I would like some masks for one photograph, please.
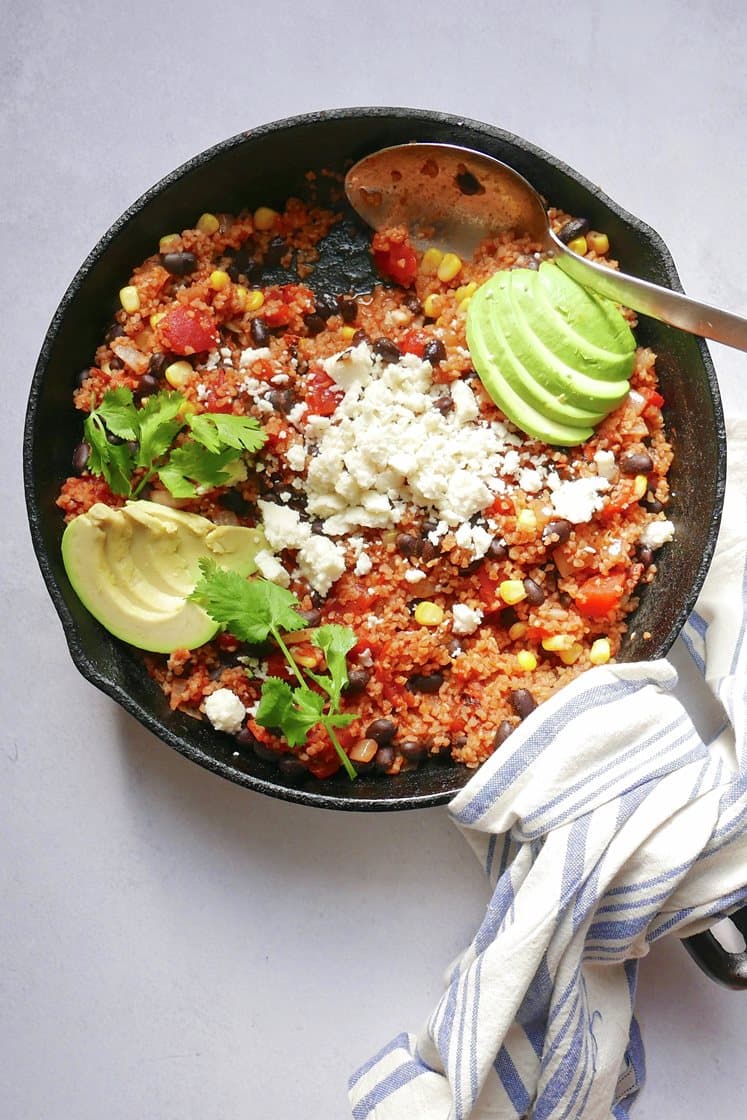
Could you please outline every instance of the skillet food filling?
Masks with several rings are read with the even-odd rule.
[[[166,235],[119,292],[119,310],[73,394],[84,430],[57,502],[67,520],[62,554],[71,583],[86,607],[117,637],[136,647],[173,708],[210,722],[218,733],[235,736],[235,754],[253,753],[288,780],[368,772],[391,775],[435,761],[478,767],[540,703],[583,670],[615,659],[640,585],[656,579],[656,551],[674,537],[666,511],[671,450],[664,431],[654,354],[634,341],[635,318],[575,286],[527,237],[486,240],[470,262],[438,249],[416,252],[402,228],[376,233],[369,248],[379,280],[368,290],[328,290],[314,272],[320,252],[342,219],[339,211],[291,198],[281,212],[265,207],[235,215],[204,213],[190,230]],[[550,209],[553,228],[575,251],[614,266],[607,237],[581,219]]]

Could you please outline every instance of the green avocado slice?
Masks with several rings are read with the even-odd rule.
[[[211,557],[221,566],[247,576],[256,570],[255,555],[268,545],[261,530],[237,526],[217,526],[204,517],[145,501],[134,501],[117,510],[99,503],[69,523],[62,538],[62,558],[71,585],[86,608],[113,636],[150,652],[169,653],[181,648],[194,649],[210,640],[219,628],[204,610],[188,599],[199,577],[199,559]]]

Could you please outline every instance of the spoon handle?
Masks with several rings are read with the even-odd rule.
[[[576,254],[551,233],[551,250],[557,265],[581,284],[608,298],[672,326],[747,352],[747,319],[697,301],[682,294],[591,262]]]

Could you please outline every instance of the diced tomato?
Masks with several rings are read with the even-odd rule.
[[[509,497],[497,496],[491,506],[484,512],[489,516],[514,514],[515,510],[513,502]]]
[[[479,585],[479,596],[487,613],[503,609],[505,604],[501,598],[498,589],[502,580],[492,577],[489,570],[485,565],[481,565],[476,574],[477,574]]]
[[[267,658],[267,675],[273,677],[277,677],[283,680],[295,680],[292,671],[289,667],[282,652],[278,651],[269,654]]]
[[[157,326],[157,335],[164,349],[180,355],[187,355],[210,350],[218,346],[219,336],[215,320],[211,312],[178,304],[167,311]]]
[[[658,391],[651,389],[645,389],[641,391],[643,396],[645,397],[648,405],[660,408],[664,405],[665,401],[664,398]]]
[[[620,604],[624,588],[624,576],[620,574],[613,574],[608,576],[593,576],[582,584],[575,598],[575,605],[583,616],[589,618],[601,618],[616,610]]]
[[[403,287],[411,287],[418,273],[418,264],[416,255],[413,249],[407,244],[401,245],[393,245],[387,250],[374,252],[374,261],[377,268],[381,273]]]
[[[426,345],[429,340],[428,334],[420,328],[410,328],[403,336],[398,345],[401,351],[422,357]]]
[[[323,370],[311,374],[308,379],[305,399],[310,415],[329,416],[334,413],[344,394],[336,385],[332,379]]]

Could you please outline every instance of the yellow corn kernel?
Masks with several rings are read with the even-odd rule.
[[[350,325],[346,325],[341,328],[341,333],[342,337],[346,340],[351,340],[354,336],[356,332],[356,328]]]
[[[551,652],[567,651],[575,645],[573,638],[569,635],[565,634],[556,634],[543,639],[541,644],[544,650]]]
[[[133,285],[129,285],[122,288],[119,293],[120,302],[124,310],[129,314],[139,311],[140,306],[140,301],[138,289]]]
[[[472,296],[467,296],[458,303],[457,308],[458,312],[466,312],[467,309],[471,301]]]
[[[308,669],[314,669],[317,665],[317,657],[313,654],[300,654],[294,652],[292,656],[296,664]]]
[[[175,389],[182,389],[188,382],[191,378],[193,373],[193,368],[189,362],[185,361],[177,361],[172,363],[165,369],[164,376],[167,382]]]
[[[266,231],[270,230],[274,227],[278,215],[276,211],[268,207],[262,206],[255,211],[253,216],[254,226],[257,231]]]
[[[150,315],[149,319],[150,327],[153,329],[155,329],[157,325],[165,316],[165,312],[155,312]]]
[[[606,664],[611,658],[611,648],[609,639],[605,638],[599,638],[594,641],[591,647],[589,658],[593,665],[599,665]]]
[[[214,234],[220,227],[220,222],[217,216],[211,213],[206,212],[201,215],[197,222],[196,227],[198,231],[207,234]]]
[[[233,293],[234,301],[242,311],[246,309],[247,298],[249,294],[247,289],[243,285],[237,284],[234,286]]]
[[[599,255],[604,255],[609,251],[610,245],[607,234],[591,231],[586,234],[586,238],[588,249],[593,251]]]
[[[518,667],[525,672],[530,672],[537,668],[537,659],[534,653],[529,650],[522,650],[517,653],[516,659]]]
[[[568,244],[568,248],[579,255],[585,256],[588,250],[588,246],[586,237],[582,235],[571,240]]]
[[[265,299],[263,292],[259,290],[251,290],[247,292],[245,308],[248,311],[254,311],[258,310],[263,306]]]
[[[512,640],[516,640],[522,637],[526,634],[528,628],[526,622],[518,621],[511,626],[508,632],[509,636]]]
[[[648,488],[648,480],[646,475],[637,475],[634,480],[633,491],[635,499],[639,500],[645,496]]]
[[[457,254],[453,253],[446,253],[437,268],[437,276],[440,281],[447,282],[455,278],[461,270],[463,262]]]
[[[523,600],[527,594],[522,580],[503,580],[499,586],[499,594],[502,600],[509,605],[513,605]]]
[[[231,279],[228,273],[220,269],[215,269],[210,275],[209,280],[209,284],[212,289],[216,291],[221,291],[228,287],[231,283]]]
[[[443,252],[435,247],[431,247],[425,251],[420,264],[420,272],[426,275],[435,275],[444,256]]]
[[[179,239],[179,235],[175,233],[162,236],[159,241],[159,252],[164,253],[170,252],[174,248],[176,243]]]
[[[467,284],[462,285],[455,290],[455,298],[460,302],[472,296],[477,289],[477,282],[472,281]]]
[[[537,528],[537,521],[536,516],[533,510],[529,508],[526,508],[521,510],[517,518],[517,528],[527,532],[535,532]]]
[[[426,317],[433,319],[437,318],[440,312],[441,301],[439,296],[434,293],[430,293],[425,299],[423,303],[423,311]]]
[[[578,659],[583,651],[583,647],[579,643],[574,643],[569,649],[558,651],[558,658],[566,665],[573,665]]]
[[[438,604],[428,601],[421,601],[417,606],[414,613],[415,620],[421,625],[433,627],[440,625],[444,617],[444,611]]]

